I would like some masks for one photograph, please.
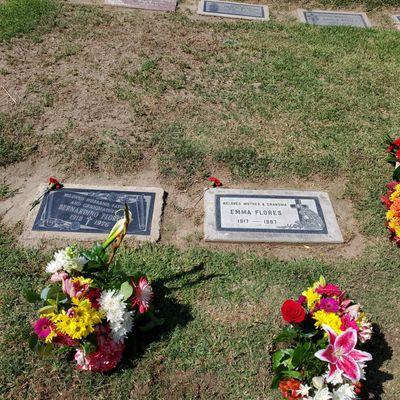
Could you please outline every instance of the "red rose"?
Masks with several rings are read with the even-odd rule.
[[[392,146],[399,147],[400,145],[400,138],[398,138],[392,142]]]
[[[281,313],[284,320],[289,323],[301,323],[305,318],[305,311],[301,305],[297,302],[291,299],[287,299],[283,304],[281,308]]]
[[[400,149],[398,150],[397,150],[395,155],[397,160],[400,160]]]
[[[391,144],[390,146],[388,146],[386,151],[388,152],[386,153],[391,153],[394,148],[393,144],[392,146]]]
[[[386,184],[386,187],[391,191],[393,191],[396,185],[400,183],[398,181],[394,181],[394,180]],[[389,195],[392,193],[388,194],[390,193],[387,194]]]
[[[49,186],[51,190],[56,189],[60,189],[64,186],[56,179],[57,178],[51,177],[49,179]]]
[[[211,177],[207,180],[210,181],[212,183],[213,187],[218,187],[222,186],[222,185],[221,181],[217,178],[215,177]]]

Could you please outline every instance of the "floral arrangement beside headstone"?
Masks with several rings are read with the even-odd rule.
[[[78,251],[76,246],[70,246],[55,253],[53,259],[46,265],[46,272],[50,275],[49,284],[39,294],[29,290],[24,294],[29,301],[42,303],[38,312],[39,318],[32,323],[34,332],[29,339],[30,348],[43,355],[48,354],[58,346],[65,346],[74,350],[74,359],[79,370],[86,370],[104,372],[114,369],[121,360],[129,334],[134,330],[135,322],[140,316],[142,321],[147,319],[149,325],[154,326],[161,322],[154,316],[152,309],[153,291],[146,277],[139,274],[129,277],[111,263],[126,233],[132,215],[125,204],[125,216],[116,223],[104,243],[96,243],[90,250]],[[143,318],[146,313],[148,318]]]
[[[392,141],[389,136],[387,151],[388,155],[387,160],[394,167],[393,180],[386,185],[387,193],[380,198],[381,202],[386,208],[386,222],[385,224],[390,233],[390,239],[394,241],[400,247],[400,163],[400,137]]]
[[[371,338],[372,332],[372,327],[360,305],[354,302],[346,296],[346,292],[335,285],[328,282],[321,276],[320,279],[302,293],[298,300],[286,300],[283,304],[281,310],[282,316],[287,325],[275,339],[277,349],[272,358],[272,366],[275,375],[271,386],[280,390],[283,398],[291,400],[299,399],[312,400],[348,400],[361,398],[361,382],[365,377],[364,370],[368,361],[372,360],[372,356],[367,352],[360,350],[359,346]]]

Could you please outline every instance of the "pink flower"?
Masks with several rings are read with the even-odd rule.
[[[339,310],[339,302],[332,298],[322,298],[318,305],[317,304],[317,309],[326,311],[327,312],[337,313]]]
[[[139,313],[145,313],[148,309],[152,300],[154,295],[152,289],[152,288],[145,277],[140,277],[139,281],[137,286],[132,278],[132,285],[134,288],[135,293],[131,301],[132,307],[139,306]]]
[[[62,281],[62,289],[65,294],[72,298],[73,297],[78,297],[82,296],[88,289],[90,287],[86,284],[82,285],[78,282],[73,282],[71,278],[67,278],[66,280],[65,277]]]
[[[95,332],[97,344],[97,349],[94,353],[86,354],[80,348],[76,352],[74,358],[77,363],[78,370],[88,370],[98,372],[106,372],[115,368],[121,360],[123,352],[125,348],[125,342],[114,342],[110,335],[110,330],[108,326],[101,326],[96,327]]]
[[[65,272],[63,271],[61,272],[56,272],[51,275],[50,281],[53,282],[58,282],[63,280],[67,278],[68,276],[69,275]]]
[[[357,324],[355,320],[348,314],[346,314],[341,317],[342,324],[340,328],[343,331],[347,330],[348,328],[352,328],[358,332],[359,329]]]
[[[318,294],[323,295],[325,295],[329,297],[338,296],[340,296],[342,292],[338,286],[332,284],[328,284],[325,286],[320,286],[315,290]]]
[[[40,339],[46,339],[49,334],[51,333],[53,324],[52,323],[48,318],[41,318],[35,322],[34,326],[34,330],[37,335]]]
[[[307,299],[304,295],[300,295],[297,301],[301,306],[303,303],[305,303],[306,299]]]
[[[329,336],[329,343],[328,347],[315,353],[316,358],[329,363],[329,368],[328,379],[333,376],[338,369],[343,373],[343,375],[353,382],[359,381],[361,377],[361,368],[359,364],[372,360],[371,354],[366,352],[355,349],[357,342],[357,332],[353,328],[349,328],[344,332],[342,334],[338,335],[330,328],[326,325],[322,326]]]

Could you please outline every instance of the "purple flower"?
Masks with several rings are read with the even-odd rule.
[[[47,318],[39,318],[34,325],[34,330],[40,339],[46,339],[47,337],[51,332],[52,322]]]
[[[329,298],[322,298],[317,307],[318,309],[323,310],[329,313],[329,312],[333,313],[337,313],[339,309],[339,303],[335,299]]]

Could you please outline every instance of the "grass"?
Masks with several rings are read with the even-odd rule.
[[[39,34],[49,30],[53,26],[55,22],[54,18],[57,10],[57,3],[53,0],[5,0],[5,2],[0,4],[0,41],[4,40],[8,40],[14,37],[34,32]]]
[[[286,262],[260,257],[250,252],[234,253],[195,248],[182,251],[172,246],[146,245],[120,252],[119,259],[126,271],[142,270],[152,279],[158,300],[157,307],[159,314],[166,317],[166,322],[162,329],[138,340],[128,351],[128,358],[115,373],[104,375],[78,373],[73,370],[67,354],[61,353],[45,361],[29,351],[24,341],[30,330],[29,322],[34,318],[33,307],[22,298],[21,291],[29,287],[39,288],[44,282],[43,266],[50,255],[34,250],[23,250],[14,246],[3,236],[0,251],[1,310],[3,333],[0,355],[2,396],[6,399],[28,399],[51,398],[61,395],[67,399],[79,398],[96,399],[116,398],[171,399],[196,399],[200,398],[233,399],[279,398],[270,388],[270,353],[272,339],[281,326],[279,311],[283,299],[296,296],[307,284],[309,279],[315,279],[322,273],[328,278],[347,288],[350,295],[362,303],[371,315],[374,323],[383,330],[372,349],[375,359],[375,371],[371,373],[370,391],[378,398],[396,400],[399,369],[396,351],[396,330],[400,322],[399,314],[387,311],[397,307],[400,283],[397,264],[398,250],[388,244],[372,248],[359,260],[329,263],[311,259],[294,262]]]

